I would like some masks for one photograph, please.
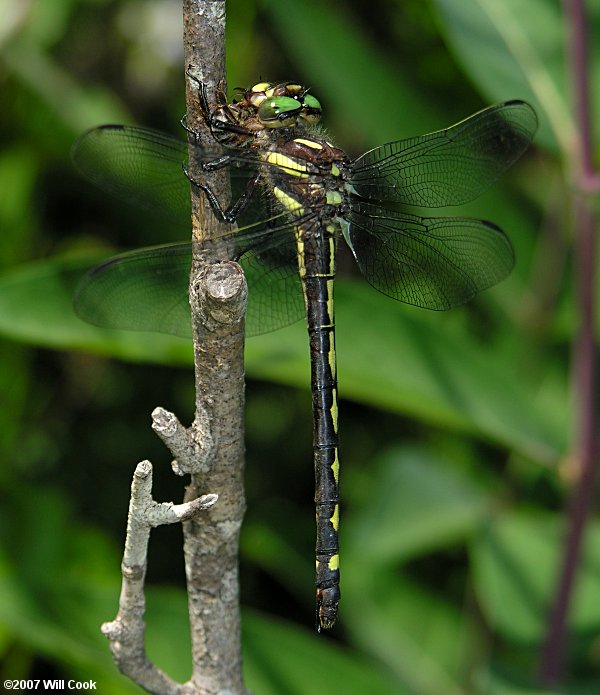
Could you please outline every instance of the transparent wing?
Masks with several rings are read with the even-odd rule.
[[[154,130],[136,127],[108,125],[88,130],[73,145],[72,158],[77,168],[84,176],[104,190],[129,203],[142,208],[165,211],[183,225],[181,229],[189,229],[191,222],[190,184],[181,169],[188,156],[188,147],[186,143]]]
[[[362,273],[370,284],[382,293],[402,302],[434,310],[445,310],[464,303],[479,292],[496,284],[509,274],[514,264],[514,254],[510,242],[499,228],[487,221],[465,218],[425,218],[387,210],[379,206],[361,202],[354,207],[349,217],[350,224],[344,233]]]
[[[85,177],[104,190],[125,201],[141,208],[164,211],[188,229],[190,225],[191,208],[190,197],[190,183],[184,174],[183,167],[188,161],[188,144],[156,130],[140,127],[117,125],[107,125],[88,130],[73,144],[72,158],[77,168]],[[209,163],[226,156],[229,164],[228,172],[232,180],[233,200],[243,191],[247,179],[255,175],[258,167],[264,170],[270,169],[275,176],[281,176],[283,167],[267,164],[259,160],[252,151],[218,146],[207,148],[197,147],[193,151],[200,162]]]
[[[115,256],[95,267],[84,276],[77,287],[74,299],[74,308],[78,316],[89,323],[105,328],[112,328],[124,330],[155,331],[186,337],[191,337],[190,311],[188,301],[188,287],[192,256],[192,245],[188,243],[144,248]]]
[[[202,252],[190,242],[146,248],[118,255],[104,262],[85,275],[78,285],[74,299],[75,312],[84,320],[99,327],[164,333],[191,338],[191,322],[188,295],[189,275],[193,256]],[[253,232],[249,238],[240,237],[239,261],[245,272],[249,290],[246,320],[247,335],[251,336],[275,330],[296,321],[304,315],[303,294],[298,274],[293,232],[286,227],[279,227],[273,239]]]
[[[437,207],[462,204],[475,198],[485,190],[525,152],[537,128],[536,114],[530,105],[522,101],[511,101],[487,108],[447,129],[421,136],[385,144],[368,151],[353,162],[351,183],[359,195],[373,201],[387,201],[427,207]]]
[[[303,292],[298,270],[297,252],[292,228],[270,233],[271,244],[266,245],[262,243],[253,248],[248,248],[243,251],[239,261],[244,271],[248,286],[248,301],[246,317],[246,334],[250,336],[270,332],[291,324],[305,316]]]

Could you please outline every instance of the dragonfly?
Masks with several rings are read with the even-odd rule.
[[[364,278],[378,291],[398,301],[432,310],[445,310],[462,304],[505,278],[515,265],[512,244],[501,229],[489,221],[464,217],[423,217],[421,209],[463,204],[480,195],[526,151],[538,126],[534,109],[524,101],[514,100],[490,106],[445,129],[380,145],[353,159],[333,144],[321,126],[322,105],[307,87],[293,82],[261,82],[238,92],[229,103],[221,85],[217,90],[215,106],[210,108],[205,85],[199,82],[199,100],[214,143],[203,146],[189,128],[187,142],[148,128],[119,125],[100,126],[83,134],[73,147],[73,159],[80,172],[103,189],[136,205],[152,209],[164,207],[190,223],[190,183],[203,191],[216,217],[226,224],[227,260],[236,259],[245,271],[249,290],[246,323],[248,336],[273,330],[306,316],[311,366],[316,522],[316,630],[330,629],[336,621],[340,599],[339,542],[339,477],[337,376],[333,293],[338,245],[347,244]],[[204,257],[204,243],[183,242],[139,249],[111,258],[89,272],[80,283],[74,300],[76,312],[86,321],[103,327],[161,332],[191,337],[188,285],[192,260]],[[228,206],[222,206],[206,179],[195,180],[187,173],[189,144],[196,164],[205,172],[228,171],[234,193]]]

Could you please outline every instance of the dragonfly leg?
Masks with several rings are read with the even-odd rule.
[[[224,223],[233,224],[246,207],[250,201],[260,177],[258,173],[249,180],[243,193],[227,208],[224,210],[209,184],[195,180],[189,173],[183,164],[183,170],[186,176],[192,185],[203,191],[214,213],[219,220]]]
[[[199,101],[203,116],[208,125],[210,125],[211,112],[208,101],[206,84],[199,79],[192,71],[192,66],[189,64],[186,70],[186,74],[192,81],[196,83],[198,90]],[[182,124],[188,132],[193,132],[187,127],[187,123],[183,123],[186,116],[182,118]],[[222,97],[219,101],[223,101]]]
[[[187,66],[186,75],[198,85],[198,96],[203,117],[205,122],[213,134],[216,132],[225,132],[239,134],[248,136],[254,133],[238,123],[235,115],[230,108],[223,87],[223,83],[220,81],[217,93],[217,108],[214,113],[210,107],[208,97],[206,84],[197,78],[191,71],[191,66]],[[180,122],[184,128],[193,139],[194,143],[198,144],[197,134],[187,125],[187,117],[184,115]],[[227,120],[215,116],[216,112],[226,116]]]

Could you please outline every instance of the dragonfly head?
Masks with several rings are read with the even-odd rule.
[[[313,95],[308,93],[308,89],[300,84],[290,82],[276,83],[263,82],[255,85],[245,93],[245,99],[257,109],[257,116],[262,125],[268,128],[279,128],[292,127],[300,123],[311,125],[318,123],[321,117],[322,110],[319,102]]]

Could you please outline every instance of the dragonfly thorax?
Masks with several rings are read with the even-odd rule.
[[[334,218],[344,216],[348,186],[349,159],[345,153],[322,138],[305,136],[274,145],[269,151],[263,154],[263,161],[270,165],[265,174],[275,197],[286,210],[296,216],[301,216],[308,213],[325,223]]]

